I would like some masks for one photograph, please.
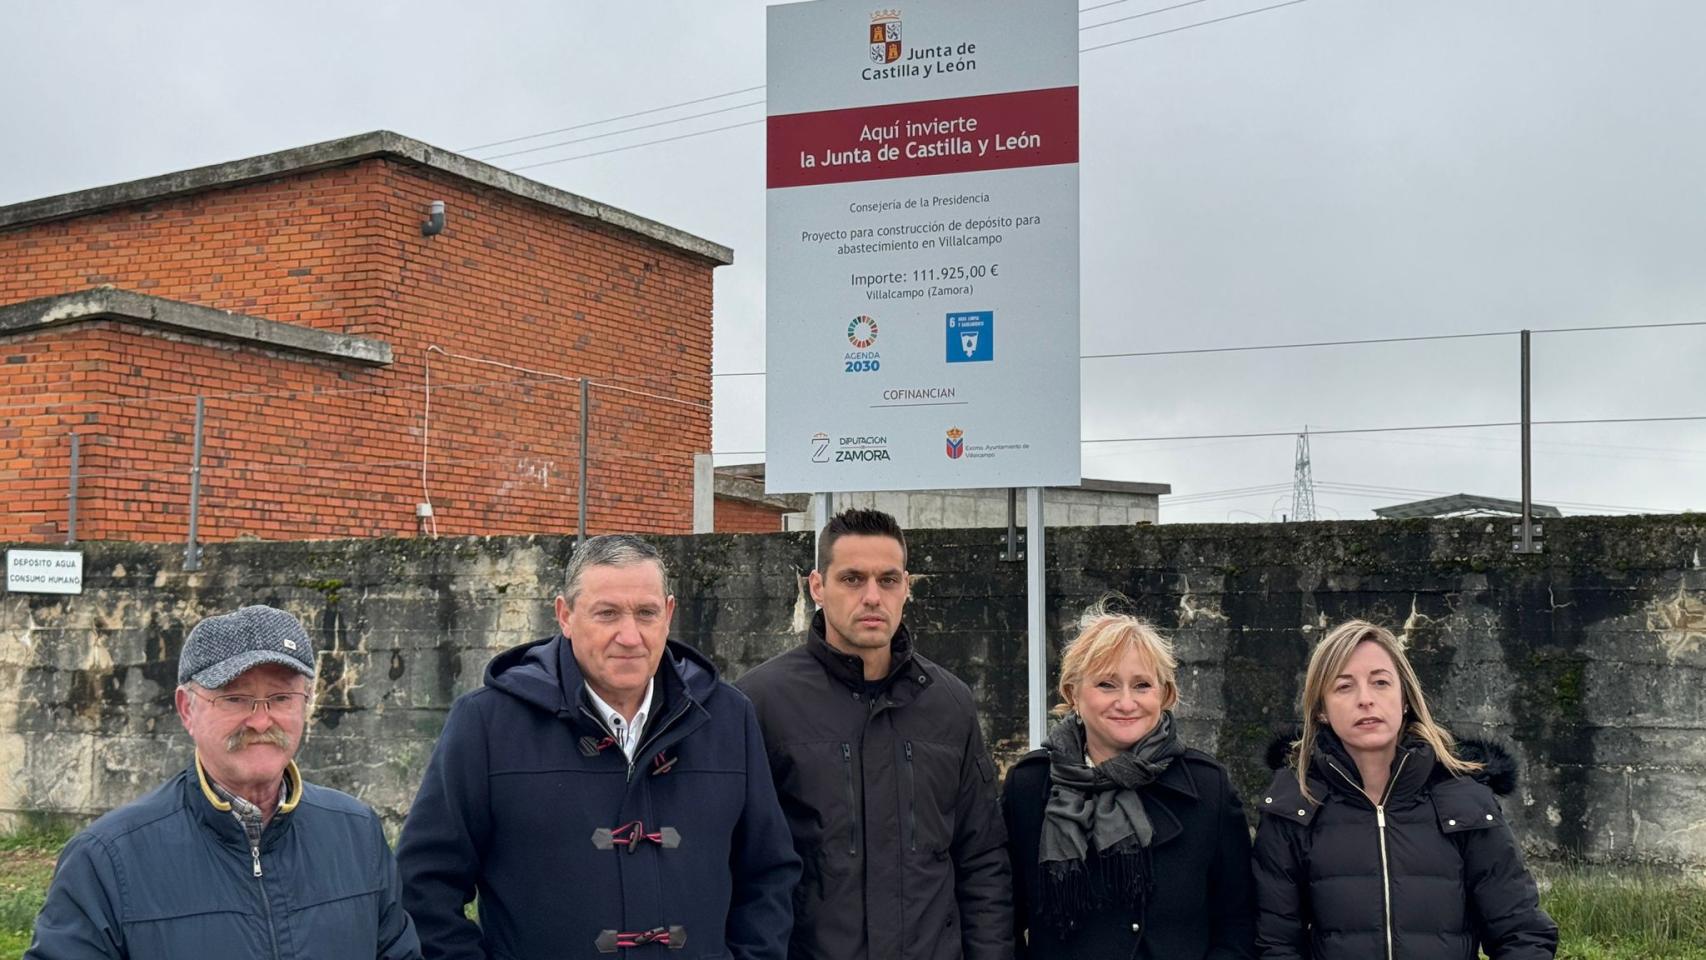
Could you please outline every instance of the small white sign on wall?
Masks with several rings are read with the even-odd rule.
[[[15,593],[65,594],[81,594],[82,588],[83,552],[70,550],[9,549],[6,553],[7,591]]]

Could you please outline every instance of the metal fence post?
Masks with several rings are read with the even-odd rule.
[[[1513,532],[1520,536],[1514,551],[1520,554],[1532,554],[1540,552],[1540,547],[1535,541],[1535,529],[1532,518],[1531,471],[1531,409],[1530,386],[1530,331],[1525,329],[1520,332],[1521,356],[1520,386],[1521,390],[1521,513],[1520,522]]]
[[[75,543],[77,538],[77,518],[80,459],[80,436],[74,430],[70,435],[68,510],[67,535],[66,543]]]
[[[192,462],[190,472],[190,491],[188,525],[188,539],[183,570],[193,572],[200,568],[200,547],[198,541],[199,498],[205,410],[204,398],[198,395],[196,399]]]
[[[587,539],[587,510],[589,443],[589,408],[590,386],[587,378],[583,375],[579,380],[580,404],[579,429],[579,479],[577,533],[577,547]]]

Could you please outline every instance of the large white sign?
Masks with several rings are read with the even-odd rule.
[[[81,594],[83,555],[81,551],[9,549],[6,553],[7,591],[17,593],[64,594]]]
[[[782,492],[1075,485],[1080,482],[1077,7],[1061,0],[929,0],[882,8],[836,0],[768,7],[766,488]]]

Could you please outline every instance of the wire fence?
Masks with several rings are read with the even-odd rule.
[[[0,488],[8,491],[0,541],[123,539],[185,542],[193,569],[201,542],[247,538],[274,539],[594,532],[615,528],[645,532],[679,532],[692,514],[695,455],[710,452],[709,406],[645,381],[611,382],[574,378],[438,351],[419,385],[328,387],[212,394],[154,393],[114,398],[65,397],[62,392],[0,402],[0,433],[9,455],[0,462]]]
[[[420,383],[377,386],[350,382],[202,394],[157,391],[118,397],[0,390],[0,487],[8,492],[0,539],[23,541],[94,539],[182,540],[188,544],[220,540],[594,532],[613,529],[674,533],[690,528],[696,489],[695,457],[710,452],[710,404],[680,392],[697,378],[677,374],[583,379],[430,347]],[[1315,426],[1310,436],[1439,446],[1438,437],[1462,437],[1460,445],[1502,458],[1519,454],[1515,439],[1491,435],[1518,420]],[[1087,360],[1352,346],[1509,335],[1511,330],[1476,333],[1224,346],[1086,356]],[[1086,437],[1086,452],[1140,445],[1190,447],[1256,438],[1290,438],[1294,430],[1247,430]],[[1219,489],[1186,489],[1164,501],[1172,509],[1257,497],[1281,498],[1296,482],[1269,475],[1269,481]],[[1313,483],[1325,493],[1362,500],[1442,496],[1458,491],[1325,477]],[[1534,420],[1536,426],[1706,423],[1704,410],[1669,415]],[[1685,464],[1706,461],[1706,451],[1605,444],[1601,457],[1658,459]],[[1663,512],[1664,506],[1548,498],[1547,503],[1577,512]],[[1555,334],[1706,326],[1689,321],[1534,331]],[[1534,446],[1573,446],[1559,437]]]

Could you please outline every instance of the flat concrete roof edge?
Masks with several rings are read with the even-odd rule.
[[[725,266],[734,262],[732,249],[678,229],[390,131],[382,130],[126,182],[0,206],[0,229],[71,217],[93,212],[259,181],[389,155],[630,232]]]
[[[1172,493],[1171,484],[1131,481],[1116,481],[1084,478],[1077,488],[1064,488],[1068,489],[1079,489],[1087,491],[1131,494],[1168,495]]]
[[[391,345],[379,340],[329,332],[114,288],[103,287],[0,306],[0,337],[14,336],[84,321],[107,319],[127,321],[167,330],[371,366],[384,366],[394,362]]]
[[[748,478],[723,474],[716,474],[713,481],[714,496],[737,500],[774,509],[798,512],[809,508],[810,494],[769,494],[765,492],[761,481]]]

